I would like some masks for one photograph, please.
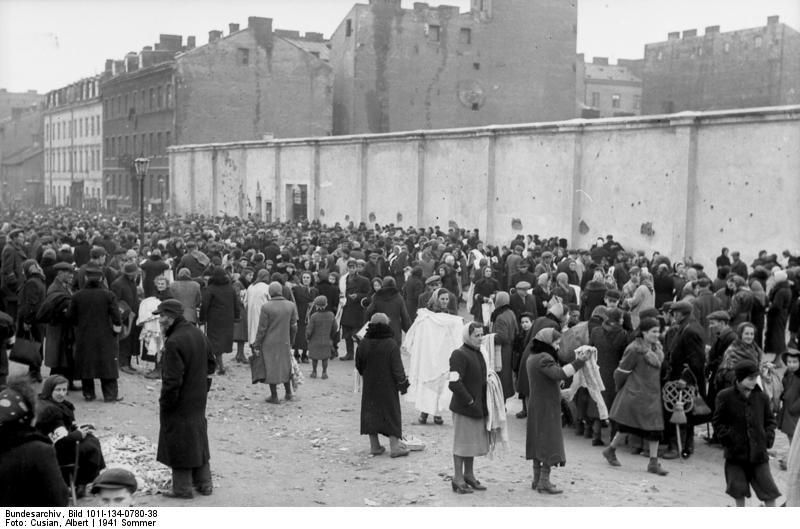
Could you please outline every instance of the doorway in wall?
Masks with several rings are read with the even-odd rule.
[[[296,184],[286,185],[286,193],[287,215],[291,221],[299,221],[307,218],[308,204],[308,200],[307,185]]]

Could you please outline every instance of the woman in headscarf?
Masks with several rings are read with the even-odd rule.
[[[597,268],[594,272],[591,280],[587,283],[585,288],[581,294],[581,320],[586,321],[589,319],[595,307],[604,304],[605,295],[607,291],[605,283],[604,274],[602,268]]]
[[[446,288],[440,287],[435,289],[428,301],[427,308],[434,313],[442,313],[442,312],[454,315],[457,313],[450,305],[450,296],[452,295]]]
[[[556,286],[553,291],[553,294],[561,299],[561,302],[567,305],[572,304],[577,304],[578,300],[576,292],[568,283],[568,275],[562,272],[556,275]]]
[[[536,301],[536,314],[545,314],[547,311],[547,306],[552,296],[550,292],[549,276],[546,272],[538,276],[536,285],[533,289],[532,293]]]
[[[261,309],[266,302],[270,299],[268,292],[268,286],[270,282],[270,272],[266,269],[262,269],[257,272],[256,277],[252,284],[247,288],[246,295],[246,307],[248,326],[248,341],[252,346],[255,342]]]
[[[673,301],[675,297],[675,284],[669,270],[669,266],[664,263],[658,265],[655,273],[654,280],[655,306],[656,308],[660,309],[664,303]]]
[[[741,361],[750,361],[755,363],[759,366],[762,365],[764,353],[755,340],[756,334],[756,326],[749,322],[742,322],[736,328],[737,337],[724,353],[722,361],[719,367],[715,378],[717,390],[719,391],[734,384],[736,380],[735,375],[735,368]]]
[[[478,323],[472,322],[463,327],[463,345],[452,353],[450,358],[449,389],[453,392],[449,408],[452,412],[454,428],[453,455],[455,469],[451,485],[454,492],[461,494],[471,493],[475,490],[487,490],[474,475],[474,458],[488,454],[489,448],[489,437],[485,422],[488,415],[487,398],[487,367],[480,349],[484,328]]]
[[[317,378],[317,371],[318,361],[322,360],[322,379],[328,379],[327,371],[328,363],[331,352],[331,344],[336,335],[338,328],[334,314],[327,309],[328,299],[321,295],[315,298],[310,310],[310,315],[305,330],[308,346],[308,353],[312,363],[311,378]]]
[[[615,384],[618,391],[610,411],[610,418],[618,424],[618,431],[607,448],[603,451],[603,455],[611,466],[622,466],[616,455],[616,450],[624,440],[624,434],[632,434],[648,441],[650,458],[647,471],[663,477],[668,472],[660,466],[658,459],[658,448],[664,426],[661,392],[661,367],[664,360],[664,354],[660,339],[660,326],[656,318],[642,318],[636,339],[625,350],[622,360],[614,373]]]
[[[471,309],[471,313],[475,321],[484,324],[483,319],[483,314],[482,305],[489,300],[493,300],[495,296],[500,290],[500,284],[493,276],[492,267],[486,266],[481,269],[481,278],[474,283],[473,294],[473,299]]]
[[[57,459],[61,467],[75,463],[77,442],[78,468],[76,478],[76,495],[79,499],[85,495],[86,486],[94,480],[105,466],[100,442],[92,433],[93,429],[92,425],[77,425],[75,421],[74,406],[67,398],[68,380],[60,375],[54,375],[47,378],[43,383],[37,408],[36,429],[53,440]],[[69,481],[69,472],[63,472],[65,481]]]
[[[365,319],[369,319],[374,314],[381,313],[387,316],[389,320],[389,325],[393,332],[395,340],[398,344],[402,344],[402,334],[409,329],[411,325],[411,321],[407,312],[406,305],[397,288],[394,277],[386,276],[381,283],[381,287],[373,296],[372,301],[366,309],[365,314]]]
[[[510,305],[510,297],[507,292],[499,291],[495,299],[495,309],[491,316],[492,331],[495,335],[494,339],[495,347],[500,348],[502,363],[502,369],[498,374],[501,382],[505,400],[515,395],[512,364],[513,346],[518,330],[518,325],[516,317]]]
[[[550,482],[551,466],[564,466],[566,462],[561,421],[561,399],[560,386],[562,381],[573,376],[585,364],[586,356],[583,351],[576,354],[576,359],[562,368],[559,364],[557,355],[561,334],[553,328],[544,328],[535,335],[531,345],[532,354],[527,359],[526,368],[531,389],[529,397],[526,436],[526,460],[533,460],[533,477],[532,488],[540,493],[559,494],[563,492]]]
[[[13,377],[8,380],[7,387],[0,391],[0,469],[0,505],[7,507],[66,507],[68,503],[68,493],[51,440],[46,436],[38,432],[32,425],[35,417],[35,396],[34,391],[27,377]]]
[[[242,268],[233,284],[234,291],[237,295],[239,301],[240,313],[240,320],[234,323],[234,331],[233,329],[234,338],[237,348],[235,360],[238,363],[248,363],[244,353],[244,346],[248,341],[248,323],[246,305],[246,299],[247,289],[250,285],[252,281],[254,272],[251,268]]]
[[[293,345],[295,359],[299,362],[308,364],[308,344],[306,336],[306,329],[308,314],[311,305],[318,294],[318,290],[314,285],[313,273],[309,271],[303,271],[300,275],[300,284],[292,287],[292,291],[297,309],[298,313],[298,328]]]
[[[203,300],[200,312],[200,322],[206,323],[206,333],[212,348],[217,364],[217,373],[222,376],[226,372],[223,365],[223,354],[232,352],[233,346],[233,330],[234,322],[240,318],[240,308],[237,295],[232,287],[230,279],[221,267],[214,267],[203,296]]]
[[[410,452],[399,442],[402,435],[401,407],[398,392],[405,394],[409,386],[401,358],[399,345],[389,324],[389,319],[384,313],[375,313],[371,317],[364,340],[358,346],[355,357],[355,366],[363,380],[360,422],[361,434],[370,436],[370,453],[376,456],[384,453],[385,449],[380,443],[378,435],[384,435],[390,439],[390,454],[392,458],[407,456]]]
[[[36,314],[42,305],[46,296],[45,277],[41,268],[34,259],[28,259],[23,264],[23,269],[26,279],[18,295],[17,326],[17,336],[25,338],[39,343],[43,342],[45,331],[44,325],[37,322]],[[29,375],[34,382],[42,382],[41,365],[29,365]]]

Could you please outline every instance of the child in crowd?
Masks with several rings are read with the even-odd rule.
[[[781,408],[778,415],[778,426],[781,431],[786,434],[791,445],[795,428],[800,417],[800,352],[796,349],[790,349],[781,355],[781,359],[786,366],[786,371],[783,377],[782,384],[784,389],[781,398]],[[782,457],[779,461],[779,465],[782,470],[787,470],[786,458]]]

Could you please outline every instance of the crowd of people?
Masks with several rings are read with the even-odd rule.
[[[58,479],[63,490],[62,469],[79,454],[78,490],[104,481],[102,449],[90,425],[78,425],[67,393],[79,390],[86,401],[94,401],[97,378],[105,403],[119,402],[118,372],[162,379],[158,460],[173,469],[173,487],[165,494],[183,499],[212,492],[205,407],[212,374],[225,375],[227,361],[250,364],[252,380],[269,386],[268,404],[290,402],[308,363],[307,377],[327,379],[330,360],[353,361],[362,381],[361,434],[369,436],[371,454],[385,453],[378,435],[388,436],[391,457],[405,457],[399,393],[416,406],[419,423],[444,424],[444,411],[453,412],[453,491],[462,495],[487,489],[474,474],[474,458],[487,454],[505,438],[507,399],[522,399],[518,419],[527,421],[525,452],[533,464],[533,490],[559,495],[550,470],[566,463],[563,436],[566,427],[587,438],[611,467],[623,464],[616,454],[622,447],[649,456],[648,473],[667,475],[661,460],[693,456],[696,425],[709,424],[706,442],[724,447],[727,493],[742,506],[751,489],[768,506],[780,496],[767,464],[777,429],[796,445],[800,402],[800,276],[800,257],[787,250],[779,256],[762,251],[750,266],[725,247],[713,265],[626,250],[610,235],[586,249],[570,248],[567,239],[527,235],[495,246],[485,243],[477,230],[355,225],[324,225],[317,221],[264,223],[254,218],[188,216],[149,218],[142,237],[133,218],[60,209],[10,211],[0,221],[0,342],[14,360],[28,364],[28,380],[8,379],[9,355],[0,353],[0,496],[4,505],[25,504],[23,489],[8,485],[23,452],[36,459],[43,479]],[[684,420],[676,430],[664,388],[688,396]],[[780,466],[797,476],[798,458],[780,454]],[[137,355],[154,362],[155,369],[141,373],[130,361]],[[67,500],[62,490],[36,500],[56,506]],[[798,484],[790,485],[786,501],[796,501]],[[31,358],[30,344],[40,345],[40,356]],[[31,384],[40,383],[42,392],[36,400]],[[56,447],[44,458],[47,443]]]

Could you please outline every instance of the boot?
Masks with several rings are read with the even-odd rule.
[[[538,487],[541,475],[541,469],[542,465],[540,461],[534,460],[533,465],[533,474],[532,489],[535,491]]]
[[[301,356],[300,362],[303,364],[307,364],[309,363],[309,359],[307,354],[305,351]]]
[[[610,445],[607,449],[603,450],[602,454],[611,466],[622,466],[616,456],[616,449]]]
[[[670,443],[667,449],[660,457],[666,460],[677,459],[680,455],[677,450],[676,446],[671,442]]]
[[[244,354],[244,343],[240,342],[238,343],[237,344],[237,352],[235,357],[235,361],[238,363],[247,364],[248,362]]]
[[[217,365],[217,374],[220,375],[225,375],[226,372],[223,363],[222,353],[215,353],[215,358]]]
[[[551,467],[547,465],[542,464],[541,473],[539,481],[536,490],[540,493],[545,493],[553,495],[559,494],[563,493],[563,490],[557,488],[550,480]]]
[[[602,426],[600,420],[595,420],[592,425],[592,446],[603,446],[606,444],[602,440]]]
[[[577,422],[576,426],[575,435],[578,436],[583,436],[585,433],[585,426],[584,422],[581,420]]]
[[[669,473],[661,467],[658,461],[658,458],[650,458],[649,463],[647,468],[647,472],[655,474],[661,476],[665,476]]]
[[[156,362],[154,369],[145,374],[145,378],[150,379],[160,379],[161,377],[161,364],[160,362]]]

